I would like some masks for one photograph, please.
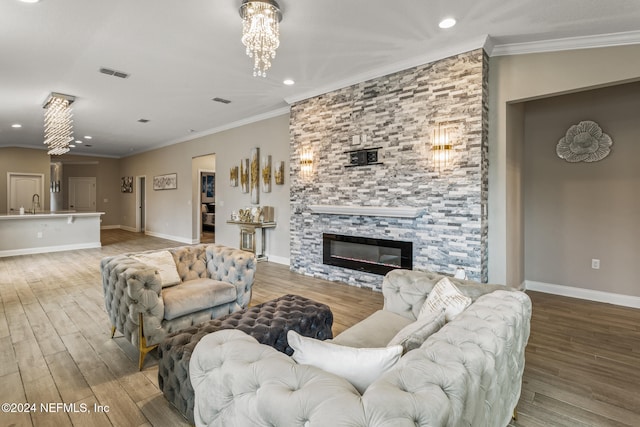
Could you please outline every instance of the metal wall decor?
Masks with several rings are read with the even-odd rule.
[[[275,184],[278,185],[283,185],[284,183],[284,161],[280,161],[274,173]]]
[[[262,162],[261,179],[262,185],[262,191],[266,193],[271,192],[272,165],[272,159],[271,154],[267,156],[263,157]]]
[[[249,191],[249,159],[246,158],[241,160],[240,167],[240,179],[241,189],[243,193],[248,193]]]
[[[581,121],[576,125],[572,125],[567,131],[565,136],[560,139],[556,147],[556,152],[559,157],[569,162],[593,162],[601,160],[609,155],[613,142],[609,135],[605,134],[597,123],[590,121]]]
[[[238,166],[235,166],[230,168],[230,185],[233,187],[237,187],[238,185],[238,176],[239,172],[238,170]]]
[[[256,147],[251,150],[250,169],[250,184],[251,204],[259,204],[260,172],[259,174],[260,167],[260,149]]]

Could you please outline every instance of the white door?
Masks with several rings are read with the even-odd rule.
[[[96,177],[69,177],[69,209],[79,212],[96,212]]]
[[[44,203],[44,175],[40,174],[16,173],[8,172],[8,179],[9,188],[8,195],[8,205],[9,213],[18,213],[21,206],[25,208],[25,212],[29,212],[35,207],[37,211],[42,211],[42,207]]]

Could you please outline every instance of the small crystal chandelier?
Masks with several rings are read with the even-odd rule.
[[[70,106],[74,101],[76,97],[57,93],[51,93],[43,105],[45,110],[44,117],[44,134],[45,138],[44,142],[49,148],[48,155],[60,155],[70,151],[69,144],[73,139],[73,129],[72,112]]]
[[[254,67],[253,76],[259,76],[266,77],[266,72],[271,66],[271,59],[275,58],[276,50],[279,46],[279,23],[282,19],[282,15],[278,3],[274,0],[243,0],[240,10],[240,15],[243,20],[243,29],[242,42],[246,47],[246,52],[249,57],[254,59]]]

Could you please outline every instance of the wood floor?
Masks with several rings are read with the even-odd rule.
[[[179,426],[188,424],[166,401],[157,387],[157,361],[153,352],[148,356],[142,373],[137,370],[137,352],[123,337],[110,338],[109,321],[104,310],[99,265],[101,257],[119,253],[178,246],[176,242],[118,230],[105,230],[102,234],[103,248],[6,258],[0,258],[0,403],[29,404],[36,404],[35,412],[0,412],[0,426]],[[640,426],[640,310],[630,309],[532,292],[534,311],[522,395],[518,408],[519,418],[512,426]],[[294,274],[286,267],[270,263],[259,263],[252,303],[257,304],[286,293],[299,294],[329,304],[334,314],[334,335],[382,307],[382,295],[376,292]],[[40,404],[45,404],[50,412],[44,412]]]

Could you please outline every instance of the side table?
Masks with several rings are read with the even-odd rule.
[[[236,224],[240,229],[240,249],[255,253],[257,261],[263,261],[268,259],[265,254],[266,242],[266,229],[276,227],[276,222],[245,222],[228,220],[227,223],[232,224]],[[255,232],[260,229],[259,233]]]

